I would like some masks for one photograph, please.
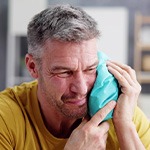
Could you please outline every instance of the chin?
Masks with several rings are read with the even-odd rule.
[[[77,109],[79,110],[75,109],[74,110],[72,109],[65,109],[61,111],[65,117],[67,117],[73,119],[79,119],[85,117],[87,114],[87,107],[85,108],[80,109],[82,108]]]

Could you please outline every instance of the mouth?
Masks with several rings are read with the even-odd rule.
[[[87,101],[86,98],[82,98],[84,99],[74,99],[66,101],[66,103],[80,106],[84,105],[86,102]]]

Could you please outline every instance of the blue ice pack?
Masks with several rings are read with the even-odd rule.
[[[115,78],[108,70],[106,64],[106,60],[107,62],[108,58],[103,52],[99,51],[98,54],[99,63],[97,69],[97,77],[92,90],[89,97],[89,103],[88,101],[89,110],[89,114],[91,117],[100,109],[106,105],[109,101],[113,100],[117,101],[119,94],[119,89],[118,82]],[[112,118],[113,114],[113,109],[105,118],[103,121],[107,120],[111,118]]]

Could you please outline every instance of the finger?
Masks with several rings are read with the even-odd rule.
[[[99,131],[102,133],[103,131],[103,134],[107,134],[108,131],[110,126],[108,122],[106,121],[101,123],[100,123],[98,127],[100,128],[98,129],[102,131]]]
[[[113,74],[118,81],[121,86],[127,87],[129,85],[134,86],[135,84],[133,80],[132,80],[130,76],[126,71],[122,69],[117,66],[113,66],[112,68],[112,66],[108,66],[108,70]]]
[[[84,126],[89,120],[90,119],[88,115],[86,116],[82,119],[82,123],[81,121],[80,127]]]
[[[130,92],[133,90],[130,88],[134,88],[139,94],[141,90],[141,86],[138,82],[136,78],[136,74],[134,70],[129,66],[115,62],[109,61],[107,63],[108,69],[115,77],[118,81],[121,87],[122,87],[121,89],[122,93],[127,92],[127,91]],[[116,66],[117,65],[119,66]],[[120,68],[121,67],[123,68]],[[124,69],[126,70],[123,70]]]
[[[117,62],[113,61],[110,61],[106,62],[110,65],[114,65],[113,64],[118,66],[124,70],[131,76],[132,80],[136,81],[137,80],[136,77],[136,73],[134,69],[133,69],[129,66],[128,65]]]
[[[94,115],[88,123],[92,124],[94,126],[98,126],[104,119],[111,110],[115,107],[116,103],[115,101],[111,101],[107,104]]]
[[[109,123],[105,121],[106,122],[102,122],[99,126],[98,125],[99,131],[97,131],[98,133],[102,135],[101,140],[103,140],[103,142],[102,143],[106,146],[108,134],[109,128]],[[100,149],[101,149],[101,148],[100,147]]]
[[[126,65],[120,63],[108,61],[107,63],[108,69],[115,77],[121,85],[122,86],[128,86],[128,84],[129,82],[129,85],[134,86],[138,83],[137,82],[135,72],[132,68]],[[121,84],[123,83],[124,85]]]
[[[79,126],[78,127],[78,128],[82,128],[90,119],[89,115],[85,115],[87,116],[83,117],[81,122]]]
[[[101,139],[101,143],[99,147],[97,148],[100,149],[106,149],[107,142],[108,134],[108,133],[104,135],[103,136]]]
[[[108,133],[107,131],[104,135],[104,139],[106,142],[108,137]]]

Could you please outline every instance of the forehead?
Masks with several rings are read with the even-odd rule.
[[[49,64],[58,64],[62,63],[64,65],[69,65],[74,64],[81,63],[89,65],[92,63],[96,63],[94,62],[97,61],[97,41],[96,39],[92,39],[92,40],[80,42],[80,43],[67,42],[53,41],[48,41],[46,44],[46,50],[44,54],[44,60],[50,61],[49,62]]]

